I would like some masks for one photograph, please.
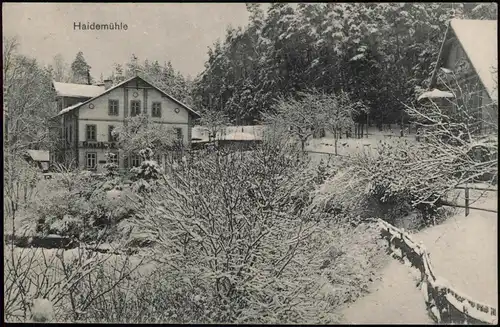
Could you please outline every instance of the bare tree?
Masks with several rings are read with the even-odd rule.
[[[72,79],[70,67],[69,66],[64,59],[64,57],[60,54],[56,54],[58,55],[55,55],[52,61],[51,68],[52,66],[52,74],[54,81],[59,82],[69,83]]]
[[[40,67],[34,59],[17,54],[18,44],[16,38],[4,38],[3,50],[4,106],[4,207],[7,216],[11,218],[14,227],[17,212],[26,201],[36,184],[38,176],[36,170],[25,162],[26,149],[41,149],[50,147],[50,135],[46,126],[49,119],[54,113],[53,96],[50,77],[46,71]]]
[[[50,76],[46,70],[42,69],[34,59],[17,54],[16,51],[18,44],[15,39],[4,39],[4,63],[3,72],[5,93],[4,98],[8,105],[8,110],[5,114],[6,118],[6,145],[11,153],[18,153],[23,150],[33,148],[40,148],[48,146],[49,135],[47,127],[47,120],[56,113],[56,110]]]
[[[275,107],[275,112],[271,114],[266,113],[262,113],[267,124],[271,126],[287,126],[289,134],[297,138],[301,145],[303,151],[308,140],[316,132],[322,130],[328,130],[335,134],[337,152],[337,140],[340,136],[342,129],[349,128],[354,125],[353,117],[362,106],[358,103],[350,100],[347,94],[343,92],[338,95],[328,94],[314,90],[304,93],[299,93],[300,99],[281,99]]]
[[[299,94],[300,100],[294,98],[286,99],[280,98],[274,108],[274,112],[270,113],[262,112],[265,124],[272,128],[285,127],[290,135],[298,139],[301,145],[302,152],[304,151],[306,143],[316,130],[321,129],[324,125],[327,103],[329,99],[327,95],[315,92],[303,93]]]
[[[454,74],[445,85],[454,96],[438,103],[430,98],[427,103],[416,106],[405,106],[408,113],[420,128],[428,150],[434,155],[425,162],[417,163],[415,169],[419,167],[428,169],[435,164],[442,168],[435,173],[448,174],[449,185],[450,189],[460,184],[475,181],[479,179],[496,180],[498,173],[498,105],[495,100],[489,101],[488,96],[483,96],[483,90],[478,81],[464,81]]]
[[[341,136],[342,131],[351,129],[354,125],[354,117],[363,112],[367,112],[367,108],[361,101],[352,101],[347,93],[342,90],[338,95],[330,97],[326,114],[325,126],[326,130],[334,134],[335,144],[335,154],[338,155],[338,141]]]
[[[200,121],[200,123],[204,130],[208,132],[209,141],[216,139],[218,133],[222,133],[225,128],[229,125],[229,118],[224,112],[216,110],[205,110],[202,114]]]

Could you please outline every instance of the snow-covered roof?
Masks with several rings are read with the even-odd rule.
[[[89,85],[68,83],[54,82],[53,83],[56,92],[58,96],[73,97],[79,97],[92,98],[102,94],[105,90],[104,86]]]
[[[204,137],[204,135],[202,127],[198,126],[194,126],[192,129],[192,140],[202,140]]]
[[[27,150],[28,155],[35,161],[48,161],[50,160],[49,151],[41,150]]]
[[[76,104],[68,107],[61,110],[58,115],[60,115],[70,111],[73,109],[78,107],[82,105],[83,103],[84,102],[80,102]]]
[[[262,138],[260,138],[254,134],[247,133],[241,132],[234,132],[236,133],[231,133],[227,134],[222,138],[225,140],[243,141],[258,140]]]
[[[491,99],[498,100],[498,94],[496,78],[498,65],[497,44],[497,20],[473,20],[451,19],[450,25],[462,47],[479,77],[482,83],[489,94]]]
[[[92,101],[97,98],[110,92],[135,79],[135,78],[139,78],[153,87],[167,97],[190,112],[196,117],[200,117],[200,114],[183,103],[165,92],[155,85],[149,81],[139,76],[134,76],[106,90],[103,89],[105,88],[94,86],[102,90],[101,92],[96,94],[96,95],[85,101],[64,109],[59,112],[55,117],[56,117],[69,111],[77,108]],[[86,86],[90,85],[69,84],[71,85]],[[59,83],[62,84],[68,84],[66,83]]]
[[[425,92],[418,97],[418,101],[425,98],[452,98],[454,97],[453,93],[445,91],[443,91],[436,89],[431,90],[433,91],[429,91]]]
[[[257,140],[262,140],[262,126],[227,126],[224,130],[217,133],[216,139],[219,140],[248,141]],[[192,141],[208,141],[208,131],[205,127],[201,126],[194,126],[192,129]]]

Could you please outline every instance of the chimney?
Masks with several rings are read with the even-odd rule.
[[[111,79],[108,79],[104,80],[105,91],[106,90],[107,90],[112,87],[113,81]]]

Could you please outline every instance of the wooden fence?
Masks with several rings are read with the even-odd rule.
[[[453,207],[461,208],[465,208],[465,216],[468,216],[470,213],[470,209],[483,211],[495,213],[499,212],[496,210],[484,208],[470,206],[470,197],[469,190],[478,190],[488,192],[498,192],[498,189],[494,188],[488,188],[469,186],[458,186],[454,188],[456,189],[460,189],[465,190],[465,204],[463,205],[448,202],[444,201],[443,205]]]
[[[399,229],[380,219],[376,220],[380,228],[382,238],[388,241],[388,252],[404,263],[406,259],[412,267],[417,268],[421,274],[421,278],[417,286],[421,286],[427,309],[434,320],[439,323],[454,324],[498,324],[498,318],[497,308],[476,301],[457,290],[447,281],[435,273],[429,257],[429,253],[421,241],[418,245],[403,229]]]

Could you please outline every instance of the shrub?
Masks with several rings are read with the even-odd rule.
[[[149,147],[140,151],[139,153],[143,160],[139,167],[133,167],[130,171],[132,175],[133,187],[135,191],[139,193],[144,192],[150,192],[157,188],[158,182],[157,182],[163,172],[162,168],[158,164],[156,161],[152,160],[153,152]]]
[[[4,303],[4,311],[5,319],[9,322],[27,322],[31,318],[32,322],[70,322],[95,321],[92,316],[96,313],[91,309],[97,307],[101,303],[109,301],[110,295],[116,288],[125,286],[135,271],[143,264],[145,260],[134,260],[130,257],[122,256],[118,257],[111,254],[100,254],[93,248],[88,246],[84,248],[80,247],[69,251],[31,248],[18,248],[8,246],[4,254]]]
[[[86,311],[86,321],[121,323],[210,323],[226,321],[247,322],[255,321],[263,323],[268,322],[281,323],[285,322],[324,321],[334,321],[338,320],[335,310],[347,302],[356,300],[360,296],[367,292],[371,281],[375,280],[375,272],[389,259],[382,250],[384,246],[377,229],[367,226],[350,227],[335,225],[323,225],[323,232],[309,239],[307,249],[313,250],[317,258],[303,266],[295,265],[294,270],[305,270],[311,274],[311,278],[304,278],[306,271],[299,280],[309,286],[315,285],[315,289],[299,288],[294,284],[291,273],[287,272],[279,279],[264,280],[259,274],[254,285],[262,285],[260,290],[239,288],[238,302],[232,302],[235,298],[222,298],[211,292],[211,279],[200,271],[182,266],[173,267],[171,261],[161,261],[147,269],[142,269],[143,273],[135,274],[125,281],[121,287],[113,289],[103,300],[94,302]],[[289,301],[292,296],[290,311],[278,301]],[[241,307],[241,302],[246,296],[250,297],[250,304]],[[326,244],[323,252],[316,252],[320,244]],[[302,253],[294,261],[305,260]],[[259,295],[270,297],[266,302]],[[301,317],[293,316],[298,313],[305,315]],[[293,293],[289,294],[289,288],[295,289]],[[311,282],[313,275],[317,280]],[[191,261],[188,266],[195,264]],[[307,256],[312,257],[312,253]]]
[[[307,157],[295,144],[283,138],[267,135],[264,143],[253,151],[245,152],[221,150],[201,153],[189,166],[184,166],[165,177],[157,191],[146,196],[138,207],[136,224],[147,230],[157,232],[158,238],[155,249],[155,258],[163,264],[164,291],[158,292],[170,300],[161,302],[171,304],[163,309],[169,311],[170,321],[197,323],[331,323],[336,321],[331,299],[320,294],[322,283],[320,266],[331,255],[330,246],[340,240],[331,221],[322,219],[310,210],[311,192],[321,181],[317,170],[310,167]]]
[[[377,147],[376,154],[366,151],[357,155],[353,155],[339,167],[335,175],[329,178],[318,192],[318,196],[315,201],[315,205],[324,208],[336,208],[347,214],[351,218],[359,216],[363,217],[380,216],[391,221],[396,217],[404,216],[417,209],[427,220],[436,214],[437,210],[442,204],[441,200],[454,186],[449,182],[454,173],[448,169],[445,157],[442,164],[426,167],[425,162],[434,155],[420,144],[411,144],[406,141],[400,141],[394,144],[383,142]]]
[[[47,193],[34,204],[34,213],[37,217],[36,228],[37,232],[43,234],[54,234],[79,238],[83,240],[95,240],[96,237],[104,232],[110,236],[116,231],[116,227],[119,222],[132,216],[135,212],[127,199],[131,192],[126,192],[122,198],[116,199],[110,198],[110,193],[117,189],[124,189],[119,177],[103,178],[99,176],[93,176],[78,174],[73,177],[81,182],[71,187],[71,191],[58,189],[59,181],[54,181],[53,189],[49,189]]]

